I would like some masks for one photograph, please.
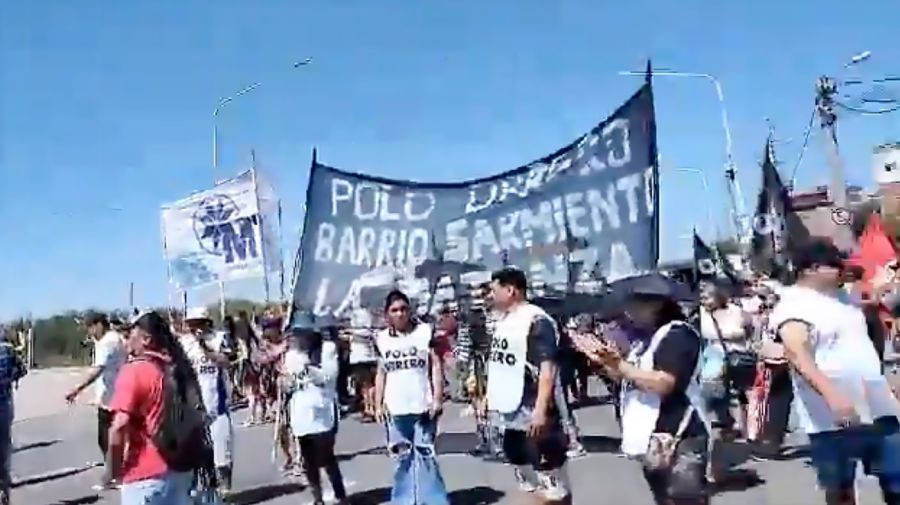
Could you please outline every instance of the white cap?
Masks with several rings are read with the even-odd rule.
[[[198,321],[196,320],[210,321],[212,320],[208,308],[200,306],[202,307],[193,307],[188,309],[186,313],[185,321]]]

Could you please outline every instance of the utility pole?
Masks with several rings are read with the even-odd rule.
[[[835,111],[835,97],[838,91],[838,84],[833,78],[826,76],[820,76],[816,84],[816,107],[820,120],[820,126],[823,133],[823,140],[830,169],[829,199],[831,202],[833,215],[843,214],[849,211],[844,166],[839,151],[837,136],[837,115]],[[852,248],[854,241],[851,227],[844,225],[838,225],[834,237],[835,243],[840,249],[847,250]]]

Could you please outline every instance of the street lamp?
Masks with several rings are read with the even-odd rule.
[[[867,60],[872,56],[872,51],[867,50],[854,55],[844,66],[844,68],[848,68],[852,66]]]
[[[212,148],[212,159],[214,174],[215,178],[218,174],[218,126],[217,122],[219,113],[225,105],[229,104],[239,97],[249,93],[261,86],[262,82],[257,82],[238,91],[232,95],[220,98],[213,111],[212,118],[213,125]],[[220,314],[223,320],[226,314],[225,287],[224,282],[221,281],[218,283],[220,303]],[[292,63],[292,68],[295,69],[309,65],[313,58],[309,57],[303,60]],[[265,273],[266,292],[268,298],[268,272]],[[218,179],[214,182],[218,183]]]
[[[734,211],[734,224],[740,238],[747,237],[747,222],[744,207],[744,202],[740,184],[737,178],[737,169],[733,159],[732,138],[725,99],[721,83],[715,76],[705,73],[680,72],[664,70],[657,71],[653,70],[651,75],[658,76],[705,79],[712,83],[715,89],[716,94],[720,109],[721,122],[725,137],[726,171],[726,177]],[[637,76],[646,76],[646,71],[620,71],[618,75]]]
[[[238,98],[251,92],[261,86],[262,82],[257,82],[238,91],[232,95],[221,98],[216,104],[212,116],[213,120],[212,153],[212,161],[214,173],[218,175],[218,126],[217,121],[219,113],[223,107]],[[308,65],[312,62],[312,58],[306,58],[306,59],[293,63],[292,68],[295,69]]]

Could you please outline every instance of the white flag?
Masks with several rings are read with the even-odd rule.
[[[252,172],[248,171],[230,180],[219,184],[215,188],[195,194],[190,197],[165,206],[162,210],[162,225],[166,260],[169,264],[170,281],[180,289],[184,289],[242,278],[263,276],[264,271],[262,229],[262,221]]]

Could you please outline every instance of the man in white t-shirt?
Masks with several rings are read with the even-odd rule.
[[[66,401],[71,404],[82,391],[94,383],[95,399],[97,409],[98,445],[105,460],[108,446],[108,433],[112,420],[112,414],[108,408],[113,394],[113,388],[120,368],[127,360],[127,353],[122,335],[112,330],[107,316],[101,313],[90,312],[84,322],[88,335],[94,342],[94,347],[92,367],[89,373],[81,383],[66,395]]]
[[[230,335],[214,331],[211,317],[207,307],[195,307],[189,309],[184,317],[189,334],[180,336],[179,341],[196,374],[201,393],[210,421],[209,429],[210,437],[213,447],[213,458],[217,473],[220,493],[226,494],[230,492],[232,483],[233,455],[233,428],[228,401],[227,380],[228,372],[234,353]]]
[[[844,257],[828,239],[813,239],[795,254],[794,265],[798,274],[798,283],[784,290],[770,318],[770,328],[784,344],[785,356],[792,365],[796,409],[802,426],[810,440],[810,454],[820,485],[825,491],[827,505],[855,505],[855,475],[857,463],[862,461],[865,471],[879,478],[886,504],[900,504],[900,424],[897,417],[898,406],[881,371],[879,358],[868,336],[865,318],[860,309],[841,300],[840,293]]]

